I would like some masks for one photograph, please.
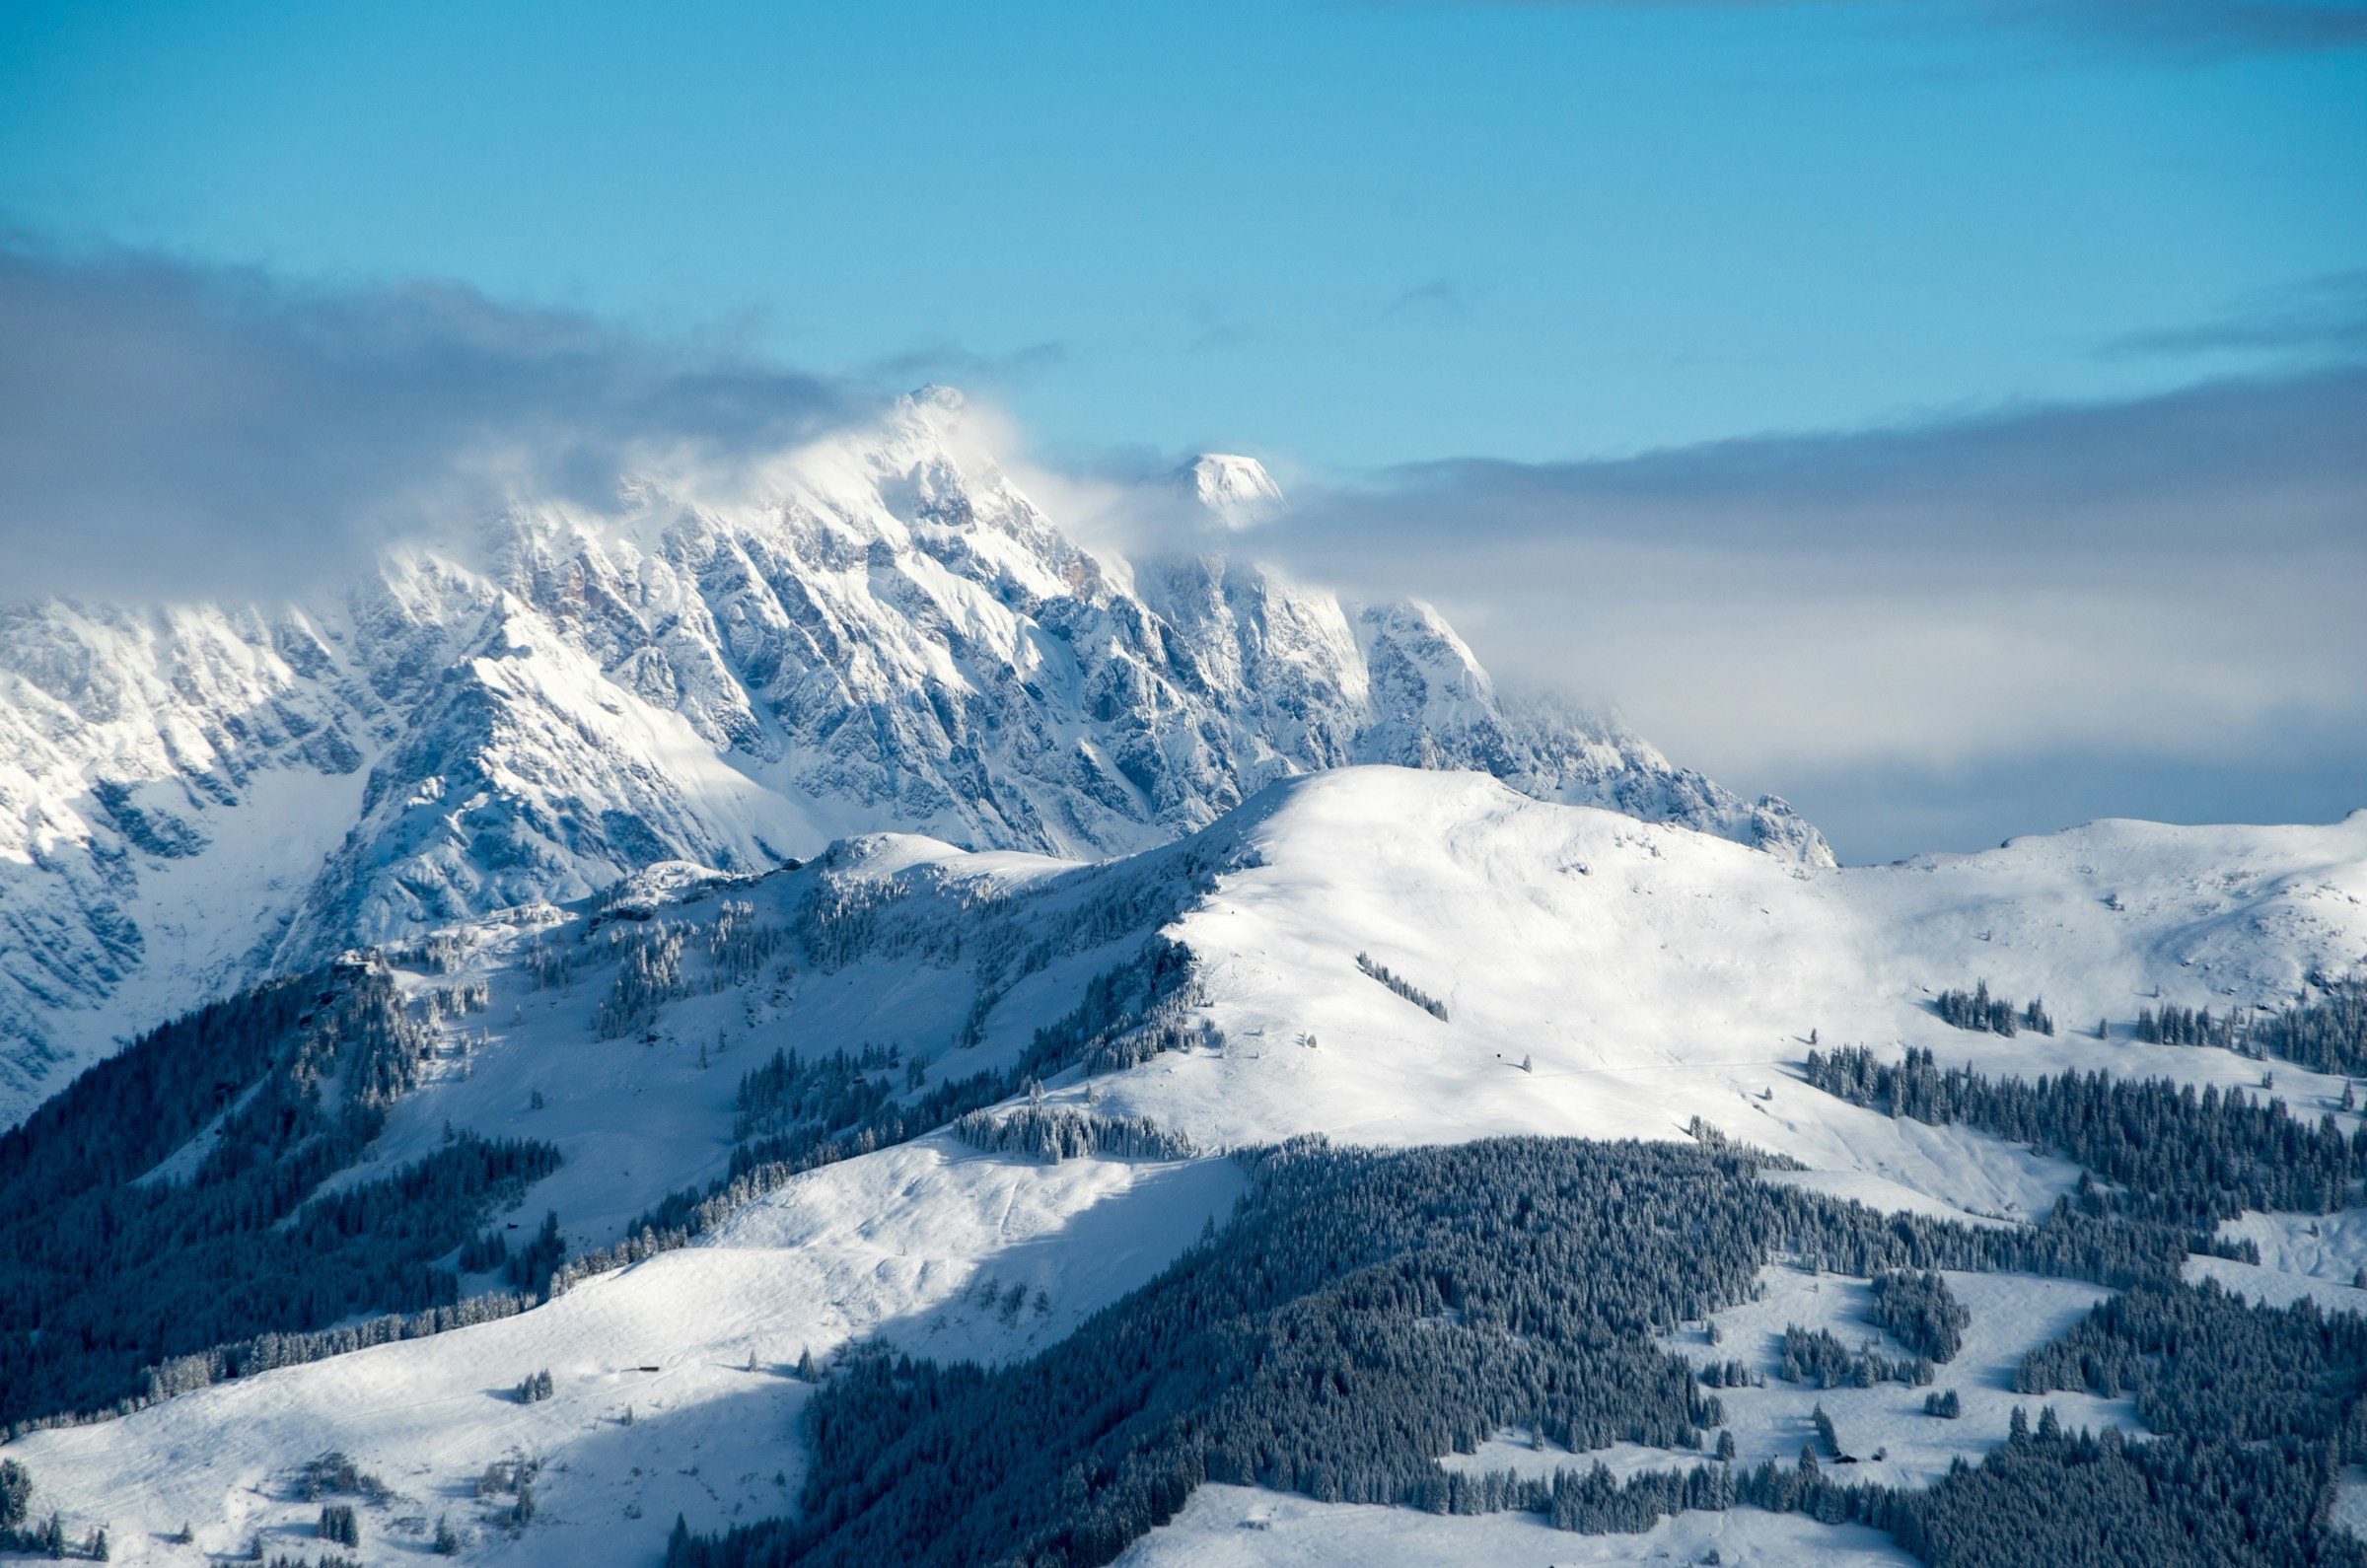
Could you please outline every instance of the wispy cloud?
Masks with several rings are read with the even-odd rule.
[[[2206,321],[2120,336],[2102,346],[2107,357],[2233,353],[2350,357],[2367,356],[2367,270],[2351,270],[2253,294]]]
[[[902,391],[915,381],[945,381],[980,387],[1003,387],[1020,383],[1069,361],[1070,347],[1059,340],[1047,340],[1001,352],[978,351],[951,341],[929,343],[873,361],[861,368],[863,377]]]
[[[1405,289],[1393,298],[1381,313],[1384,320],[1406,315],[1461,315],[1468,309],[1469,299],[1466,287],[1454,278],[1439,276]]]
[[[1879,854],[2057,824],[2079,814],[2324,815],[2366,799],[2367,692],[2367,369],[2339,365],[2107,405],[2024,407],[1859,432],[1764,436],[1605,462],[1527,464],[1477,458],[1399,468],[1354,485],[1289,479],[1296,506],[1254,535],[1251,547],[1302,576],[1374,599],[1416,595],[1441,605],[1502,677],[1588,701],[1614,700],[1670,751],[1742,787],[1794,793],[1851,855]],[[266,594],[335,579],[383,540],[484,515],[519,494],[609,500],[621,474],[678,462],[724,472],[877,408],[875,396],[760,363],[655,348],[567,314],[514,310],[453,288],[303,291],[256,273],[197,270],[141,256],[64,257],[20,248],[0,253],[0,599],[57,591],[145,598]],[[1212,545],[1167,476],[1174,456],[1132,454],[1106,472],[1036,475],[1062,522],[1100,537]],[[2321,330],[2353,284],[2337,278],[2191,330],[2228,344],[2278,344]]]
[[[848,415],[860,398],[825,381],[716,353],[668,351],[563,313],[506,308],[461,287],[419,286],[334,291],[294,287],[258,271],[196,268],[142,254],[66,255],[19,243],[0,254],[0,469],[9,487],[0,507],[1,597],[13,600],[50,592],[181,596],[268,591],[335,577],[390,534],[498,509],[517,493],[609,498],[622,473],[660,455],[714,462],[770,450]]]

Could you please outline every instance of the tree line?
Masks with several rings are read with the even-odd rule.
[[[2356,1076],[2367,1075],[2367,979],[2347,979],[2325,984],[2325,994],[2318,1002],[2291,1007],[2257,1023],[2250,1032],[2250,1041],[2255,1048],[2317,1071]]]
[[[2133,1217],[2202,1232],[2248,1209],[2329,1213],[2358,1201],[2359,1184],[2367,1176],[2367,1127],[2345,1137],[2331,1112],[2312,1122],[2292,1116],[2281,1101],[2237,1089],[2195,1088],[2167,1079],[2130,1080],[2073,1070],[2036,1080],[1992,1079],[1967,1067],[1941,1069],[1931,1050],[1909,1047],[1897,1065],[1884,1062],[1864,1046],[1808,1052],[1804,1073],[1809,1084],[1846,1101],[1929,1123],[1962,1123],[2044,1153],[2061,1155],[2124,1190],[2109,1199],[2085,1183],[2081,1200]]]
[[[1358,969],[1390,990],[1442,1022],[1448,1021],[1448,1009],[1444,1002],[1420,989],[1400,975],[1371,958],[1368,953],[1359,952],[1355,959]]]

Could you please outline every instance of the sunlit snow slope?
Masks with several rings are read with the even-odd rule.
[[[481,976],[491,1005],[442,1020],[448,1050],[433,1081],[399,1104],[376,1154],[392,1162],[432,1145],[444,1123],[557,1141],[569,1163],[519,1206],[523,1222],[557,1208],[573,1244],[603,1245],[655,1195],[717,1172],[729,1151],[732,1084],[769,1049],[893,1046],[931,1078],[1004,1063],[1159,930],[1197,959],[1190,1016],[1215,1027],[1123,1072],[1049,1082],[1052,1105],[1148,1115],[1209,1151],[1305,1132],[1400,1145],[1513,1132],[1680,1138],[1695,1115],[1812,1168],[1786,1176],[1877,1203],[2017,1224],[2071,1184],[2072,1168],[1972,1132],[1894,1121],[1808,1090],[1792,1071],[1810,1041],[1921,1045],[2006,1073],[2079,1066],[2257,1088],[2262,1063],[2218,1050],[2138,1044],[2128,1029],[2139,1006],[2275,1006],[2367,958],[2367,812],[2331,826],[2188,828],[2109,821],[1985,852],[1846,871],[1785,862],[1711,835],[1527,798],[1484,775],[1351,767],[1276,786],[1190,839],[1107,865],[968,852],[914,836],[854,841],[802,871],[729,884],[688,867],[660,868],[607,911],[537,909],[464,928],[454,970],[404,975],[414,993]],[[449,1514],[482,1561],[650,1562],[677,1510],[701,1530],[782,1507],[800,1472],[789,1363],[868,1332],[942,1357],[1022,1355],[1150,1275],[1230,1203],[1239,1178],[1223,1159],[1036,1163],[932,1138],[808,1173],[694,1246],[596,1279],[520,1318],[202,1390],[114,1422],[30,1437],[14,1447],[71,1521],[112,1523],[118,1557],[181,1562],[311,1528],[287,1487],[300,1462],[341,1449],[398,1492],[367,1528],[415,1550],[430,1520]],[[754,980],[671,999],[625,1036],[598,1038],[604,932],[671,920],[694,932],[734,900],[802,935]],[[1320,1561],[1315,1505],[1210,1491],[1137,1561]],[[2040,1281],[2005,1305],[1980,1298],[1976,1365],[2006,1366],[2085,1305],[2083,1290]],[[1931,992],[1983,979],[2009,998],[2043,997],[2061,1033],[2005,1038],[1951,1030],[1930,1009]],[[1881,1545],[1744,1521],[1661,1531],[1658,1542],[1794,1562]],[[1503,1520],[1440,1526],[1404,1550],[1611,1561],[1627,1550],[1525,1534]],[[487,1463],[516,1451],[543,1461],[542,1513],[513,1536],[470,1492]],[[2343,1084],[2277,1063],[2275,1091],[2302,1116],[2332,1108]],[[557,940],[586,957],[567,984],[532,987],[519,968],[529,947]],[[2348,1245],[2336,1236],[2319,1248],[2263,1247],[2264,1273],[2306,1282]],[[1745,1435],[1782,1453],[1802,1412],[1738,1398]],[[1975,1398],[1945,1440],[1970,1453],[2002,1430],[2007,1400]],[[1442,1005],[1443,1020],[1360,969],[1360,954]],[[506,1388],[547,1365],[557,1397],[520,1406]],[[1898,1449],[1901,1474],[1945,1462],[1946,1450]],[[1745,1310],[1732,1342],[1767,1326]],[[195,1545],[164,1541],[186,1518]]]
[[[1784,1081],[1810,1042],[1912,1043],[2019,1073],[2077,1066],[2257,1084],[2259,1065],[2225,1053],[2137,1044],[2129,1028],[2140,1006],[2283,1006],[2312,974],[2348,974],[2367,953],[2367,811],[2326,827],[2178,827],[2111,820],[1979,853],[1837,870],[1784,864],[1708,836],[1528,800],[1483,777],[1360,768],[1301,782],[1256,802],[1232,825],[1240,864],[1177,928],[1203,964],[1211,1017],[1231,1040],[1229,1052],[1132,1076],[1110,1097],[1213,1141],[1244,1142],[1314,1129],[1361,1142],[1411,1143],[1511,1131],[1606,1136],[1678,1134],[1692,1114],[1815,1166],[1866,1168],[1963,1202],[1972,1174],[1935,1172],[1881,1118],[1838,1111]],[[2017,1000],[2042,995],[2063,1033],[2004,1039],[1951,1030],[1932,1013],[1932,993],[1980,981]],[[1441,1023],[1359,971],[1360,952],[1447,1005]],[[2340,1091],[2292,1072],[2288,1095]]]

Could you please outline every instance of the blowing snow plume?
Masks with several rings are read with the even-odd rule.
[[[384,541],[496,512],[518,495],[608,499],[624,471],[695,463],[730,465],[813,434],[855,411],[854,397],[817,378],[727,357],[669,352],[565,313],[505,307],[454,284],[340,290],[297,288],[255,269],[202,269],[127,252],[73,256],[17,246],[0,254],[0,463],[13,485],[0,535],[11,600],[57,593],[118,597],[251,595],[335,581]]]

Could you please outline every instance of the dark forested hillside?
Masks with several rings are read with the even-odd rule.
[[[1253,1183],[1232,1226],[1034,1361],[994,1371],[856,1353],[808,1406],[813,1461],[800,1514],[701,1540],[677,1528],[669,1568],[896,1562],[1085,1565],[1107,1562],[1211,1479],[1453,1512],[1529,1509],[1569,1530],[1639,1531],[1666,1512],[1746,1504],[1878,1526],[1932,1564],[2367,1563],[2367,1550],[2325,1521],[2334,1467],[2367,1452],[2367,1323],[2303,1307],[2272,1313],[2179,1283],[2178,1263],[2218,1219],[2247,1206],[2331,1206],[2350,1199],[2367,1147],[2247,1097],[2067,1074],[2034,1084],[1939,1070],[1926,1052],[1892,1067],[1846,1049],[1808,1059],[1810,1081],[1844,1098],[1929,1120],[1960,1120],[2080,1160],[2119,1189],[2088,1181],[2036,1227],[1988,1230],[1872,1211],[1757,1180],[1753,1160],[1704,1135],[1698,1148],[1520,1139],[1387,1154],[1302,1145],[1252,1156]],[[2013,1268],[2102,1280],[2130,1290],[2025,1363],[2020,1388],[2135,1393],[2153,1441],[2062,1431],[2051,1409],[2017,1417],[2007,1445],[1921,1491],[1831,1479],[1813,1459],[1746,1470],[1712,1458],[1617,1482],[1602,1467],[1542,1480],[1447,1472],[1436,1460],[1514,1425],[1583,1451],[1622,1440],[1696,1450],[1722,1418],[1716,1394],[1653,1335],[1742,1298],[1760,1264],[1781,1251],[1878,1280],[1873,1317],[1931,1362],[1954,1355],[1967,1319],[1934,1268]]]
[[[2073,1470],[2093,1481],[2103,1451],[2056,1434],[1925,1495],[1844,1486],[1774,1467],[1740,1474],[1712,1461],[1620,1485],[1568,1471],[1553,1483],[1452,1474],[1435,1461],[1507,1426],[1531,1428],[1581,1451],[1623,1440],[1693,1450],[1721,1419],[1717,1399],[1652,1334],[1744,1297],[1758,1266],[1779,1250],[1818,1256],[1846,1271],[2003,1266],[2170,1280],[2176,1254],[2114,1250],[2158,1229],[2067,1208],[2033,1230],[2002,1233],[1875,1212],[1755,1180],[1752,1160],[1729,1152],[1657,1145],[1510,1140],[1387,1154],[1299,1146],[1259,1156],[1238,1220],[1160,1278],[1030,1363],[995,1371],[858,1355],[828,1381],[809,1409],[814,1461],[799,1519],[743,1528],[715,1541],[677,1536],[675,1568],[801,1563],[1102,1563],[1169,1516],[1202,1480],[1253,1482],[1326,1498],[1450,1510],[1536,1509],[1566,1529],[1634,1530],[1671,1509],[1750,1502],[1913,1531],[1938,1561],[1965,1561],[1952,1501],[1969,1488],[2009,1493],[2004,1509],[2039,1508]],[[2322,1450],[2310,1448],[2301,1466],[2251,1476],[2261,1518],[2293,1540],[2308,1534]],[[1884,1306],[1933,1350],[1949,1349],[1961,1314],[1925,1274],[1893,1275]],[[2127,1540],[2174,1530],[2137,1479],[2105,1489]]]
[[[2331,983],[2320,1001],[2286,1009],[2254,1027],[2247,1041],[2255,1051],[2275,1055],[2317,1071],[2354,1075],[2367,1074],[2367,978]]]
[[[550,1146],[461,1137],[386,1177],[315,1198],[324,1179],[349,1166],[378,1131],[393,1098],[415,1082],[427,1033],[404,1014],[387,971],[358,962],[265,985],[164,1026],[89,1072],[0,1140],[0,1423],[114,1405],[207,1374],[188,1364],[155,1375],[150,1370],[238,1340],[320,1328],[361,1313],[413,1312],[456,1302],[459,1279],[435,1262],[467,1240],[486,1212],[557,1166]],[[159,1163],[200,1137],[183,1170],[157,1175]]]

